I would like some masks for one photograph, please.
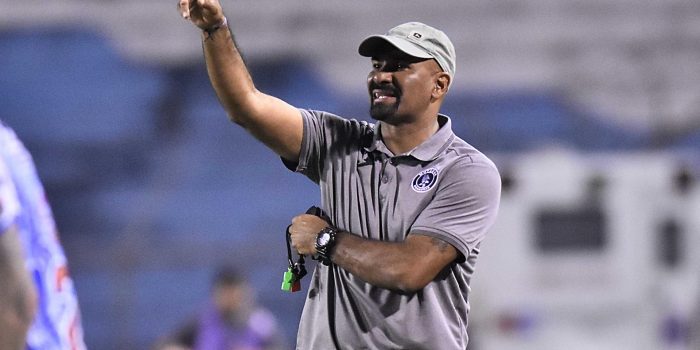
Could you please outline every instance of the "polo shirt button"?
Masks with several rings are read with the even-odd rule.
[[[382,178],[382,182],[386,184],[387,183],[388,183],[390,179],[389,178],[388,176],[383,176]]]

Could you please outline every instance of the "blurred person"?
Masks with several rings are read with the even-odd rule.
[[[322,262],[314,270],[297,333],[297,349],[465,349],[468,342],[467,327],[469,286],[482,240],[495,219],[500,198],[500,175],[492,161],[452,132],[450,118],[438,112],[454,78],[455,56],[453,45],[443,32],[421,23],[411,22],[394,27],[387,34],[368,37],[359,45],[359,54],[371,58],[371,68],[367,80],[371,116],[377,124],[340,117],[326,112],[299,109],[257,90],[236,45],[220,3],[216,0],[179,0],[178,7],[181,15],[202,30],[203,50],[210,80],[230,119],[244,128],[279,155],[290,170],[302,173],[320,186],[322,208],[328,217],[303,214],[292,218],[289,229],[293,247],[301,254],[314,256]]]
[[[55,223],[41,183],[30,155],[13,131],[0,121],[0,324],[0,349],[75,350],[85,349],[78,305],[73,283],[68,274],[66,258],[60,244]]]
[[[36,311],[36,293],[24,263],[24,256],[16,227],[13,222],[14,208],[7,205],[3,199],[11,196],[15,196],[14,191],[3,163],[0,158],[0,288],[0,349],[18,350],[26,347],[26,336]]]
[[[276,319],[271,313],[254,302],[251,285],[234,268],[226,266],[219,269],[213,280],[210,299],[200,314],[175,332],[159,342],[154,348],[158,350],[266,350],[283,349],[284,339],[279,329]]]

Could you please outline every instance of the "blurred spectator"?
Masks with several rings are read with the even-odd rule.
[[[0,122],[0,349],[80,350],[85,348],[77,300],[72,281],[68,274],[66,259],[59,241],[55,223],[41,183],[37,175],[31,156],[12,130]]]
[[[210,299],[207,304],[196,317],[175,332],[159,342],[155,347],[156,350],[266,350],[282,349],[284,342],[275,317],[268,311],[256,305],[253,297],[252,288],[236,269],[227,266],[219,268],[214,277]]]
[[[6,179],[1,177],[5,169],[0,169],[0,280],[3,284],[0,284],[0,349],[17,350],[24,349],[25,345],[27,332],[34,316],[36,305],[35,292],[25,267],[21,244],[15,225],[8,226],[5,219],[7,211],[3,205],[3,199],[6,189]],[[0,157],[0,166],[3,164]]]

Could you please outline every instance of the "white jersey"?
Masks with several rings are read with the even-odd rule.
[[[25,253],[26,265],[37,290],[39,307],[33,324],[27,337],[28,349],[45,350],[81,350],[85,348],[78,304],[74,286],[68,272],[65,255],[59,241],[56,227],[50,207],[46,199],[43,187],[36,172],[31,156],[10,128],[0,122],[0,234],[12,225],[16,225]]]

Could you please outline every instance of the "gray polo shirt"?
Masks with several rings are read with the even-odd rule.
[[[418,233],[439,238],[453,245],[462,256],[444,270],[422,290],[411,294],[404,294],[371,285],[335,265],[325,266],[318,264],[312,276],[298,331],[297,349],[307,350],[326,349],[465,349],[468,341],[467,328],[469,285],[481,242],[496,216],[500,195],[500,177],[494,164],[485,156],[452,132],[450,118],[439,115],[440,128],[436,134],[407,154],[393,155],[381,141],[381,122],[375,125],[362,121],[344,119],[325,112],[302,110],[304,132],[299,163],[290,167],[305,175],[320,186],[322,207],[339,229],[370,239],[386,241],[403,241],[409,234]]]

